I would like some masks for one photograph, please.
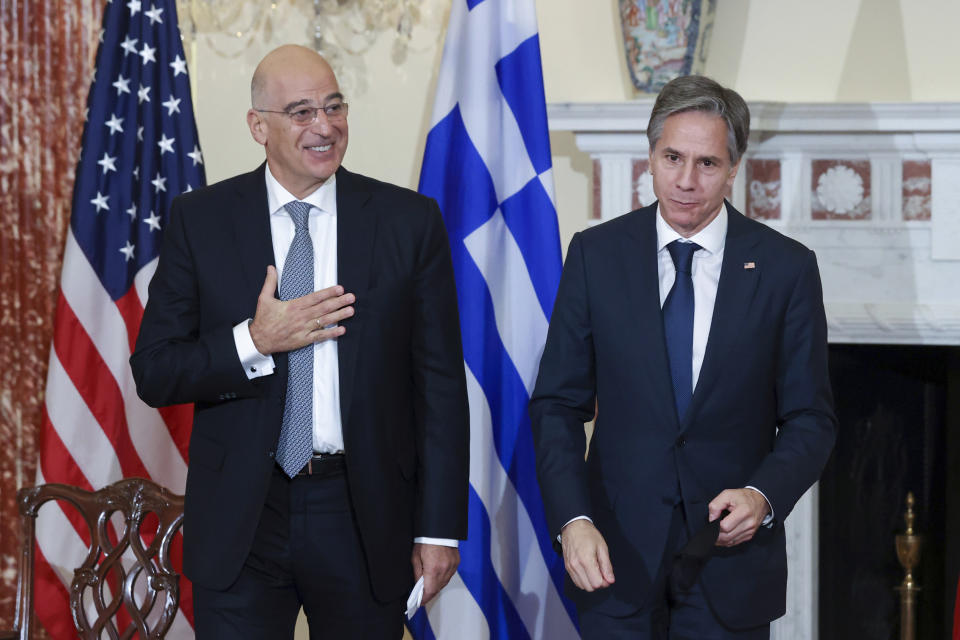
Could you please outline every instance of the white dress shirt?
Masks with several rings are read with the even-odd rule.
[[[676,275],[675,266],[667,245],[678,239],[682,242],[694,242],[702,248],[694,252],[691,270],[694,294],[694,317],[692,363],[692,383],[695,390],[702,364],[711,325],[722,264],[728,221],[727,208],[721,207],[720,213],[702,230],[689,238],[685,238],[667,224],[657,210],[656,219],[660,303],[662,307],[675,281]]]
[[[336,338],[314,343],[313,394],[313,448],[315,453],[332,453],[344,450],[339,388],[338,349]],[[336,175],[334,174],[316,190],[301,200],[311,205],[308,218],[309,230],[314,252],[314,291],[337,285],[337,226]],[[273,248],[279,283],[283,283],[283,266],[295,233],[293,220],[284,205],[297,200],[274,177],[267,165],[265,175]],[[258,352],[250,335],[248,319],[234,326],[235,345],[248,379],[274,374],[275,364],[272,355],[264,355]],[[458,541],[454,539],[418,537],[413,542],[458,547]]]
[[[336,338],[314,344],[313,389],[313,450],[318,453],[332,453],[344,450],[339,397],[338,347]],[[308,218],[309,230],[314,252],[314,291],[337,285],[337,235],[336,176],[332,175],[324,184],[302,200],[311,205]],[[272,175],[268,166],[265,172],[273,248],[279,283],[283,283],[283,268],[295,231],[293,220],[284,207],[290,202],[297,200]],[[262,355],[256,349],[250,336],[248,322],[243,322],[234,327],[234,335],[241,362],[249,379],[274,373],[274,361],[271,355]]]
[[[711,326],[722,265],[728,222],[727,208],[723,205],[717,215],[704,229],[686,239],[666,222],[657,209],[656,216],[657,248],[660,303],[662,307],[676,279],[676,269],[667,245],[676,240],[697,243],[702,248],[694,253],[691,270],[694,294],[694,318],[692,356],[692,384],[695,391],[702,365]],[[773,510],[767,499],[770,512],[761,524],[769,526],[773,519]],[[586,516],[578,516],[563,525],[579,519],[593,520]],[[757,487],[747,486],[765,496]]]

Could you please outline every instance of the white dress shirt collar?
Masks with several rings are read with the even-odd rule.
[[[728,214],[725,202],[716,217],[705,227],[689,238],[685,238],[668,224],[660,214],[659,205],[656,214],[657,248],[658,252],[662,250],[670,243],[678,239],[683,239],[697,244],[708,253],[713,255],[719,253],[725,245],[725,241],[728,225]]]
[[[332,174],[323,184],[305,198],[301,200],[322,211],[336,216],[337,212],[336,199],[336,174]],[[299,200],[280,184],[272,174],[268,164],[265,168],[265,173],[268,201],[268,208],[272,216],[286,212],[283,207],[288,203]]]

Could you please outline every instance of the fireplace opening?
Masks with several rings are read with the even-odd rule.
[[[886,640],[900,637],[900,600],[894,588],[903,581],[904,571],[897,559],[894,536],[905,531],[904,514],[907,491],[915,494],[915,532],[924,536],[919,563],[913,575],[923,590],[918,594],[917,638],[946,638],[951,626],[960,560],[960,371],[960,347],[943,347],[833,344],[830,348],[830,373],[839,425],[837,443],[819,485],[819,636],[821,640]]]

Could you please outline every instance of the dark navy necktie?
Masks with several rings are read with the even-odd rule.
[[[277,449],[277,461],[288,476],[293,477],[307,464],[313,453],[312,434],[313,376],[314,350],[312,343],[288,353],[288,379],[283,419]],[[314,290],[314,253],[308,225],[310,207],[308,203],[296,201],[284,206],[294,222],[295,234],[286,258],[280,288],[280,300],[289,300],[307,295]]]
[[[662,310],[665,336],[678,420],[682,421],[691,400],[693,391],[692,372],[693,327],[694,323],[694,292],[691,272],[693,253],[702,248],[694,243],[676,240],[667,245],[676,269],[675,281],[664,303]]]

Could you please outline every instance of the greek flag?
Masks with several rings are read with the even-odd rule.
[[[457,289],[471,417],[469,539],[460,545],[460,570],[438,597],[414,617],[410,628],[417,639],[565,639],[578,637],[573,606],[562,597],[564,567],[561,558],[553,551],[536,479],[534,453],[527,406],[535,381],[561,271],[561,254],[553,191],[551,160],[534,0],[454,0],[439,76],[431,128],[427,138],[419,190],[439,201],[451,243]]]

